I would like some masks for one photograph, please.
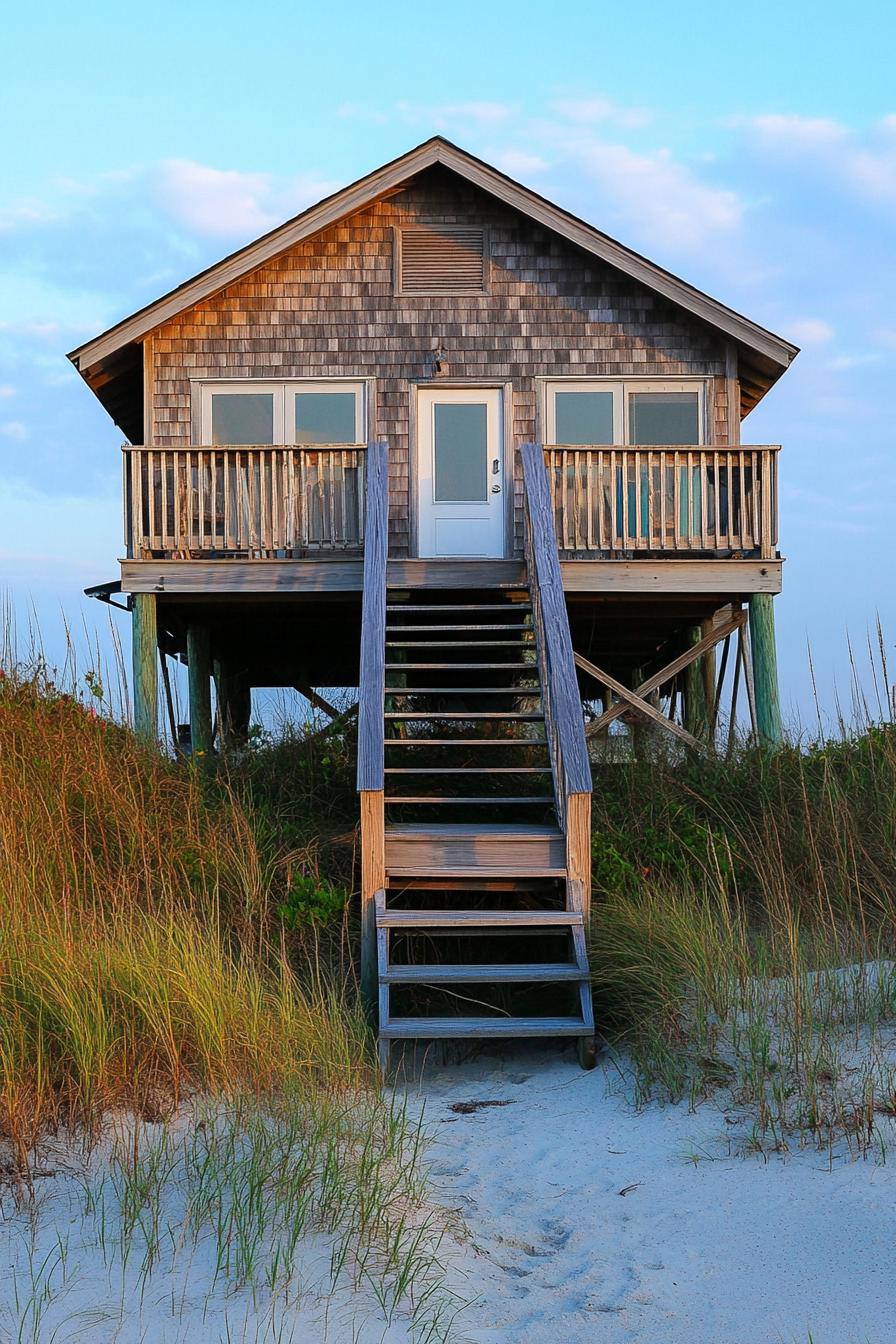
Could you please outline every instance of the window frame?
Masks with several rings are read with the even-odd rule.
[[[191,380],[194,434],[194,442],[212,445],[212,395],[233,395],[272,392],[274,396],[273,444],[259,446],[300,447],[311,450],[329,445],[319,443],[297,444],[295,434],[295,395],[304,392],[328,393],[354,390],[356,399],[355,423],[356,441],[336,446],[347,447],[365,446],[369,436],[368,427],[372,399],[368,379],[336,377],[332,378],[309,378],[259,379],[247,378],[201,379]],[[223,447],[242,445],[219,445]]]
[[[707,378],[697,376],[668,379],[640,376],[617,378],[560,377],[542,380],[542,393],[539,406],[540,419],[543,430],[542,441],[549,445],[576,447],[590,445],[561,445],[556,438],[556,413],[555,396],[557,391],[610,391],[614,393],[613,418],[615,446],[631,446],[647,448],[652,445],[630,445],[629,392],[697,392],[697,441],[693,446],[704,446],[707,441],[706,410],[709,400],[707,393]]]

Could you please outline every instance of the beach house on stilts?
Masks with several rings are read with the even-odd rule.
[[[322,704],[328,687],[358,687],[358,780],[361,826],[362,977],[385,1055],[393,1040],[463,1037],[576,1037],[587,1064],[594,1030],[587,977],[592,761],[623,724],[671,734],[686,750],[708,750],[739,699],[748,706],[757,738],[773,744],[780,732],[772,601],[782,584],[777,532],[778,447],[741,444],[741,421],[798,353],[791,345],[438,136],[324,200],[73,351],[71,360],[123,432],[124,549],[119,586],[132,610],[134,726],[153,738],[170,657],[187,663],[193,751],[232,750],[247,738],[252,687],[293,686]]]

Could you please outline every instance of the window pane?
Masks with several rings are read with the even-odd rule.
[[[436,502],[487,502],[487,408],[485,404],[436,404],[434,408],[434,497]]]
[[[629,395],[630,442],[634,445],[695,445],[699,443],[698,408],[698,392],[634,392]]]
[[[350,444],[356,442],[356,394],[352,391],[338,392],[300,392],[295,395],[295,443],[300,444]]]
[[[212,444],[217,445],[273,444],[273,392],[239,394],[212,394]]]
[[[613,391],[602,391],[569,390],[555,392],[555,431],[557,444],[612,444],[614,440],[613,421]]]

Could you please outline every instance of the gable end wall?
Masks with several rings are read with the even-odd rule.
[[[192,441],[191,378],[355,377],[376,379],[375,419],[369,434],[388,441],[390,452],[390,543],[393,556],[409,554],[409,381],[430,379],[429,355],[437,340],[446,345],[451,378],[513,383],[513,446],[536,437],[536,377],[700,376],[710,380],[710,438],[719,444],[727,443],[728,418],[724,339],[661,298],[440,168],[432,168],[395,195],[316,235],[217,295],[158,328],[152,338],[152,441],[159,446],[186,446]],[[395,297],[393,283],[393,230],[396,225],[424,220],[486,226],[489,237],[489,292],[481,296]],[[521,536],[520,469],[514,456],[516,542]]]

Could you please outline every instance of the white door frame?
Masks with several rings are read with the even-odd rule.
[[[410,531],[411,553],[423,558],[443,558],[434,554],[434,504],[430,497],[424,505],[423,492],[432,490],[433,408],[437,403],[474,404],[484,402],[487,407],[487,493],[485,502],[489,507],[482,520],[484,528],[492,528],[487,554],[469,555],[471,559],[502,559],[508,554],[508,518],[512,518],[514,476],[512,456],[508,449],[511,442],[511,385],[502,381],[485,383],[447,380],[416,385],[411,388],[411,412],[409,428],[409,486],[411,509]],[[499,465],[496,473],[493,469],[495,459]]]

